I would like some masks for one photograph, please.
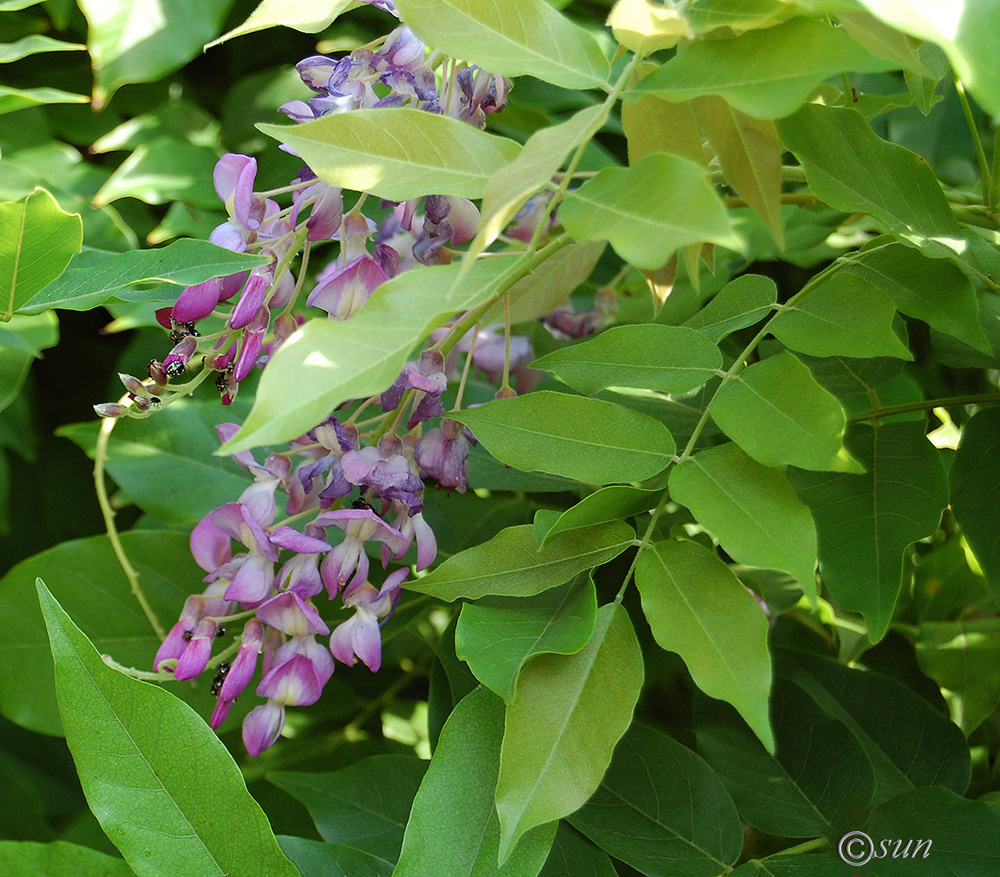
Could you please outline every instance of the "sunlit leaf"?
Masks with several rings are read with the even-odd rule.
[[[81,216],[63,211],[53,197],[44,189],[38,188],[21,203],[0,203],[0,320],[7,321],[33,297],[62,274],[74,254],[80,251],[83,234]]]
[[[637,267],[651,270],[662,267],[674,251],[689,244],[709,241],[737,250],[742,246],[731,228],[725,208],[700,166],[680,157],[657,153],[646,157],[630,168],[606,168],[574,193],[560,208],[559,217],[567,231],[577,240],[608,240],[619,255]]]
[[[219,875],[236,872],[295,876],[296,870],[279,849],[262,810],[247,791],[241,773],[226,748],[200,716],[164,689],[129,677],[107,666],[96,650],[39,579],[38,596],[48,633],[55,665],[57,695],[67,738],[89,805],[137,875],[162,875],[164,871],[194,875]],[[176,740],[183,740],[183,757],[178,757]]]
[[[344,12],[361,5],[357,0],[262,0],[242,24],[204,46],[206,50],[233,38],[277,26],[286,26],[305,33],[316,33],[325,29]]]
[[[874,56],[851,39],[843,30],[814,19],[797,18],[791,21],[761,30],[751,30],[729,39],[700,40],[693,43],[636,86],[633,93],[650,93],[675,101],[682,101],[702,95],[712,94],[725,98],[735,109],[758,118],[779,118],[794,112],[823,80],[842,71],[875,72],[893,69],[894,63]]]
[[[579,573],[609,561],[627,548],[634,538],[633,529],[622,522],[614,522],[570,531],[553,540],[543,549],[539,549],[531,525],[508,527],[489,541],[465,550],[447,560],[428,575],[408,583],[406,588],[450,601],[460,598],[475,599],[489,595],[527,597],[566,582]]]
[[[766,318],[774,309],[778,292],[776,284],[769,278],[755,274],[744,274],[729,283],[700,310],[686,321],[683,325],[697,330],[715,342],[738,330],[755,324]]]
[[[70,43],[58,40],[39,34],[32,34],[14,42],[0,45],[0,63],[9,63],[34,54],[51,52],[72,51],[85,51],[87,46],[77,43]]]
[[[517,679],[523,667],[536,656],[549,653],[572,654],[583,648],[593,634],[597,608],[595,587],[589,578],[584,578],[528,598],[488,597],[463,606],[456,630],[456,652],[458,657],[467,662],[477,678],[509,703],[513,700]]]
[[[478,198],[483,196],[490,178],[516,158],[522,149],[516,142],[484,132],[451,117],[407,108],[358,109],[349,113],[334,114],[294,126],[257,125],[262,132],[293,148],[318,177],[331,184],[397,201],[420,197],[430,191],[439,194]]]
[[[792,575],[812,601],[816,599],[815,566],[817,553],[816,530],[810,513],[779,470],[759,464],[732,442],[722,446],[703,450],[674,468],[670,477],[671,497],[691,509],[700,523],[717,538],[727,553],[737,561],[752,566],[782,570]]]
[[[59,89],[44,87],[21,89],[0,85],[0,115],[13,112],[25,108],[39,105],[63,103],[87,103],[90,99],[85,95],[66,92]]]
[[[444,866],[449,877],[480,877],[485,874],[500,877],[534,877],[541,869],[555,834],[555,823],[539,827],[525,836],[501,868],[497,866],[500,843],[500,825],[495,804],[495,792],[500,769],[504,719],[503,702],[487,689],[480,688],[467,695],[455,708],[443,728],[431,764],[415,798],[394,877],[422,877],[436,873]]]
[[[769,752],[774,750],[774,739],[769,722],[767,701],[771,686],[771,660],[767,648],[767,619],[757,602],[725,565],[706,549],[692,542],[657,542],[639,556],[635,574],[645,614],[657,643],[664,649],[678,653],[684,660],[696,685],[705,693],[734,705]]]
[[[501,0],[487,4],[472,0],[400,0],[395,5],[405,21],[419,37],[437,49],[476,64],[495,74],[511,77],[527,74],[566,88],[588,88],[602,85],[608,75],[610,66],[593,36],[561,15],[544,0]]]
[[[640,649],[626,611],[615,603],[598,609],[595,631],[585,648],[573,655],[546,655],[536,658],[522,671],[513,702],[507,709],[496,800],[501,826],[500,861],[505,861],[525,832],[575,811],[594,793],[611,759],[615,745],[630,724],[643,680],[643,664]]]
[[[843,446],[846,417],[840,403],[817,383],[804,365],[791,354],[786,351],[750,366],[722,385],[713,400],[710,410],[718,425],[753,458],[767,466],[789,464],[810,469],[857,472],[862,469]]]

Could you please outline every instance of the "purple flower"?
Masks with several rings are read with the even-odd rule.
[[[419,512],[411,516],[409,507],[397,501],[392,504],[398,512],[397,516],[393,522],[393,526],[401,532],[407,541],[407,549],[416,539],[417,547],[417,558],[416,569],[420,571],[428,567],[435,559],[437,552],[436,538],[432,529]],[[383,544],[382,551],[382,557],[383,567],[387,566],[391,553],[388,545]]]
[[[314,306],[326,311],[333,320],[345,320],[354,315],[368,300],[375,289],[387,280],[388,276],[374,258],[366,254],[327,275],[310,293],[306,302],[308,306]]]
[[[355,655],[373,672],[377,672],[381,665],[381,646],[380,625],[391,616],[394,611],[400,595],[400,585],[408,573],[404,567],[388,576],[381,589],[377,590],[366,582],[344,596],[344,606],[355,608],[355,615],[335,629],[330,639],[330,649],[336,659],[348,665],[355,663]]]
[[[266,307],[261,307],[246,328],[238,354],[234,364],[233,378],[238,382],[243,380],[250,374],[260,355],[263,341],[263,337],[269,324],[270,314]]]
[[[378,447],[369,447],[345,453],[341,460],[341,467],[346,480],[358,486],[373,489],[378,496],[391,501],[397,499],[409,505],[412,511],[421,511],[423,504],[421,494],[423,487],[422,481],[411,470],[409,461],[383,436]]]
[[[318,614],[314,607],[294,591],[284,591],[269,599],[259,606],[256,611],[257,618],[272,627],[292,636],[301,637],[329,633],[329,628]]]
[[[211,656],[212,646],[216,637],[217,627],[216,620],[209,618],[203,618],[199,623],[197,628],[180,657],[174,670],[175,678],[182,681],[195,678],[204,670]]]
[[[235,572],[225,593],[225,598],[247,605],[256,605],[266,599],[272,589],[274,578],[274,563],[278,558],[278,548],[273,544],[261,525],[244,503],[227,503],[211,514],[212,521],[223,532],[249,549],[249,553],[233,560],[228,566],[235,567]]]
[[[266,213],[264,199],[254,194],[253,189],[257,167],[256,159],[242,154],[226,154],[216,164],[213,176],[216,192],[225,205],[230,218],[241,228],[252,230],[259,229]]]
[[[284,706],[276,702],[268,701],[268,703],[255,707],[244,719],[242,727],[242,737],[244,745],[251,757],[255,758],[275,743],[279,736],[284,725]]]
[[[219,698],[211,718],[210,724],[213,729],[217,729],[228,715],[232,704],[248,685],[255,671],[258,658],[262,647],[264,632],[262,624],[256,619],[250,619],[244,628],[239,649],[219,692]]]
[[[378,541],[387,545],[394,556],[401,557],[409,544],[401,532],[390,526],[369,509],[342,509],[323,513],[316,518],[315,524],[322,527],[336,525],[345,531],[345,539],[325,556],[320,567],[321,575],[331,599],[353,575],[351,587],[368,579],[369,561],[364,551],[364,541]]]
[[[157,651],[153,663],[154,671],[159,672],[164,661],[175,659],[179,659],[184,652],[205,610],[205,598],[200,595],[191,595],[186,600],[180,618],[171,629]]]
[[[463,494],[467,488],[469,444],[465,434],[465,427],[459,422],[446,418],[441,421],[441,426],[425,433],[417,443],[415,450],[415,460],[425,473],[437,479],[439,485],[449,489],[454,489]]]
[[[443,357],[437,351],[427,350],[422,353],[419,362],[409,362],[405,364],[399,376],[392,386],[381,395],[381,403],[384,411],[392,410],[398,407],[406,390],[419,390],[422,395],[408,422],[408,428],[412,429],[418,423],[445,414],[440,399],[447,386]]]
[[[315,703],[320,697],[323,685],[313,661],[304,655],[297,654],[288,659],[275,665],[262,680],[256,691],[257,695],[284,705],[293,705],[306,706]]]

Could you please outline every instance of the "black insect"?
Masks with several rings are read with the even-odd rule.
[[[170,334],[170,338],[173,344],[177,344],[186,337],[191,336],[200,337],[200,333],[195,327],[194,322],[173,322]]]
[[[359,499],[354,500],[352,504],[352,508],[356,510],[371,510],[372,508],[371,504],[367,500],[362,497],[357,498]]]
[[[186,366],[180,359],[171,361],[166,367],[165,370],[166,375],[171,378],[177,378],[184,374],[186,370]]]
[[[226,635],[226,630],[225,626],[218,626],[215,634],[216,638],[220,638]]]
[[[183,640],[187,642],[191,641],[193,634],[193,630],[184,630],[182,636]]]
[[[218,671],[212,682],[210,691],[213,697],[218,697],[226,677],[230,669],[230,663],[227,661],[221,661]]]

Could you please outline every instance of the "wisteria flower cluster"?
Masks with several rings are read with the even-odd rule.
[[[267,700],[243,720],[243,740],[254,758],[274,743],[282,731],[286,707],[316,703],[337,662],[351,665],[359,660],[374,672],[381,666],[381,626],[393,615],[408,569],[401,566],[373,585],[367,547],[379,542],[382,569],[399,562],[415,544],[415,570],[427,569],[438,553],[434,534],[422,517],[424,476],[449,490],[466,491],[471,432],[446,414],[442,399],[462,355],[492,382],[504,381],[497,396],[512,395],[506,376],[514,374],[521,392],[532,387],[530,341],[505,327],[479,326],[452,340],[447,361],[440,348],[454,331],[446,326],[432,335],[428,346],[381,395],[364,401],[344,423],[333,416],[260,464],[248,451],[234,457],[255,480],[238,499],[210,512],[191,533],[191,553],[206,573],[204,592],[190,597],[156,655],[153,667],[182,681],[196,678],[210,666],[218,670],[211,687],[218,700],[210,725],[218,729],[261,663],[262,677],[255,694]],[[187,287],[172,306],[156,312],[174,345],[161,361],[150,362],[146,380],[122,374],[127,398],[95,407],[103,416],[148,416],[213,375],[224,406],[233,403],[242,382],[267,362],[314,308],[335,322],[352,318],[385,281],[417,266],[448,264],[457,247],[475,237],[480,211],[469,199],[431,194],[401,203],[382,203],[378,223],[364,213],[365,193],[348,209],[342,192],[303,166],[287,188],[256,192],[257,161],[249,155],[227,154],[216,165],[213,185],[229,217],[210,234],[210,241],[238,253],[251,252],[269,257],[262,267]],[[380,40],[340,58],[312,55],[296,67],[314,97],[284,104],[280,109],[297,123],[365,108],[405,107],[451,116],[478,128],[505,106],[510,82],[481,69],[431,54],[404,24]],[[593,311],[577,313],[562,307],[542,321],[554,334],[585,335],[608,323],[614,307],[599,300]],[[552,223],[552,192],[545,191],[515,216],[508,230],[511,239],[527,241]],[[313,602],[323,592],[353,614],[331,631]],[[213,661],[213,647],[229,623],[246,620],[238,641]],[[329,241],[337,245],[336,255],[309,279],[309,252]],[[356,417],[372,404],[381,406],[384,415],[373,432],[358,432]],[[218,427],[221,442],[236,434],[237,423]],[[277,521],[277,492],[286,495],[284,522]],[[209,318],[225,321],[221,331],[199,330]],[[391,2],[374,2],[376,6],[396,15]],[[191,370],[198,373],[185,384],[174,384]],[[274,199],[284,194],[292,198],[287,208]],[[302,251],[297,277],[291,267]]]

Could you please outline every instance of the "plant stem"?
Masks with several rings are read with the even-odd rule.
[[[1000,394],[993,392],[992,393],[972,394],[928,400],[878,408],[874,408],[868,411],[846,417],[848,422],[858,422],[906,413],[931,410],[938,407],[951,407],[963,405],[1000,403]]]
[[[785,849],[773,854],[774,855],[795,855],[825,848],[829,844],[825,838],[817,838]]]
[[[987,159],[978,128],[976,124],[968,98],[961,80],[955,77],[955,85],[975,147],[980,167],[981,174],[982,202],[986,205],[990,205],[991,185],[991,176],[990,165]]]
[[[1000,125],[994,125],[993,155],[992,168],[988,205],[991,210],[995,210],[1000,204]]]
[[[99,432],[95,452],[95,463],[93,472],[95,487],[107,534],[120,565],[129,583],[131,591],[155,633],[161,641],[165,639],[166,633],[157,616],[149,604],[139,583],[139,574],[132,565],[123,547],[114,520],[116,514],[109,499],[105,478],[105,470],[111,433],[117,422],[117,418],[103,418]],[[129,406],[131,401],[127,393],[119,400],[119,404]]]

